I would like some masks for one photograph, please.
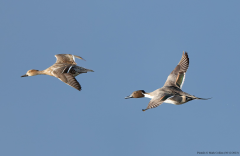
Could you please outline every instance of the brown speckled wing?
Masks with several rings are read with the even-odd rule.
[[[72,74],[66,73],[62,74],[66,77],[67,81],[66,83],[70,86],[80,91],[81,89],[81,85],[79,83]]]
[[[159,96],[152,99],[150,101],[146,109],[142,109],[142,111],[145,111],[149,109],[157,107],[162,104],[165,100],[172,96],[172,95],[167,94],[163,94],[162,97],[161,95],[159,99]]]
[[[58,54],[54,56],[57,58],[56,63],[59,64],[70,64],[75,65],[78,63],[75,62],[75,58],[81,59],[84,60],[82,57],[74,55],[68,54]]]
[[[184,84],[185,76],[185,75],[189,66],[189,60],[187,52],[183,53],[182,57],[181,59],[177,66],[175,68],[168,77],[164,85],[165,86],[178,86],[176,87],[182,88],[183,82]]]
[[[71,73],[67,73],[67,72],[71,66],[65,66],[61,67],[53,71],[53,76],[57,77],[58,78],[65,83],[71,86],[72,87],[73,87],[80,91],[81,89],[81,85],[79,83]]]

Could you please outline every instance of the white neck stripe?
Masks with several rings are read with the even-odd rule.
[[[151,98],[152,99],[154,97],[148,94],[144,94],[144,97]]]

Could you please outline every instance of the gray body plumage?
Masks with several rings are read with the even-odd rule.
[[[134,98],[147,97],[151,98],[151,99],[146,109],[142,109],[144,111],[151,108],[154,108],[162,104],[163,102],[178,105],[182,104],[195,99],[198,99],[207,100],[203,98],[199,98],[185,92],[181,89],[183,85],[185,78],[186,73],[189,66],[189,60],[187,52],[183,53],[182,58],[178,64],[168,77],[163,87],[156,90],[150,93],[145,93],[145,91],[144,90],[140,90],[136,91],[132,94],[125,98]],[[140,95],[142,94],[143,96]]]

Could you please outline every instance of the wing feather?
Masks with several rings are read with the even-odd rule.
[[[80,91],[81,90],[81,86],[77,80],[76,80],[74,76],[68,73],[64,73],[63,76],[64,74],[67,80],[67,84],[72,87]]]
[[[59,54],[55,55],[56,59],[57,57],[56,64],[68,64],[77,65],[77,63],[75,61],[75,57],[79,59],[85,60],[81,57],[76,55],[68,54]]]
[[[164,85],[165,86],[177,86],[178,88],[182,88],[185,78],[186,73],[189,66],[189,60],[187,52],[183,53],[182,57],[180,61],[173,71],[171,72],[166,81]]]
[[[164,94],[160,96],[160,99],[159,96],[155,98],[151,99],[146,109],[142,109],[142,111],[145,111],[149,109],[157,107],[162,104],[165,100],[172,96],[173,95],[168,94]]]
[[[66,66],[59,68],[55,70],[52,72],[54,76],[58,78],[63,82],[76,89],[80,91],[81,89],[81,85],[79,83],[71,73],[67,73],[71,68],[73,66]]]

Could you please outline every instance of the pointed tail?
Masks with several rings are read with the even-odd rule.
[[[95,72],[93,70],[89,69],[87,69],[87,72]]]
[[[212,98],[202,98],[196,97],[192,95],[193,96],[186,96],[186,101],[188,102],[192,100],[198,99],[199,100],[207,100]]]
[[[209,98],[200,98],[196,97],[195,99],[203,100],[207,100],[212,98],[213,97]]]

